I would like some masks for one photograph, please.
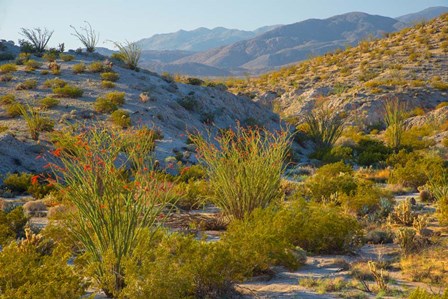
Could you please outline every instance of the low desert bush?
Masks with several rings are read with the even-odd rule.
[[[98,97],[100,98],[97,98],[94,104],[94,107],[95,111],[102,113],[112,113],[112,112],[117,110],[118,108],[118,106],[114,103],[107,99],[102,97]]]
[[[116,105],[119,106],[123,105],[125,101],[125,94],[124,92],[120,92],[116,91],[114,92],[110,92],[102,96],[104,98]]]
[[[28,221],[28,219],[24,213],[23,208],[19,206],[12,209],[6,212],[0,209],[0,245],[3,246],[7,244],[11,241],[24,237],[24,228]]]
[[[94,73],[100,73],[104,71],[105,69],[105,65],[100,61],[95,61],[97,62],[92,62],[92,63],[88,65],[87,70]]]
[[[444,163],[442,158],[435,154],[422,152],[412,152],[408,153],[402,149],[399,153],[391,155],[387,160],[388,165],[393,167],[388,180],[388,183],[395,184],[401,184],[406,187],[411,187],[415,189],[426,184],[429,178],[429,174],[438,175],[435,171],[442,171]]]
[[[4,64],[0,65],[0,73],[4,74],[11,73],[17,71],[17,66],[14,64]]]
[[[46,80],[43,84],[44,87],[49,88],[54,88],[63,87],[67,85],[67,82],[63,80],[58,78],[53,78],[55,79],[50,79]]]
[[[85,284],[80,276],[76,275],[72,266],[66,264],[71,255],[60,248],[54,248],[50,240],[45,239],[38,235],[34,235],[29,231],[27,231],[26,238],[18,243],[12,242],[0,252],[0,280],[1,298],[79,298],[85,293]]]
[[[115,83],[111,81],[109,81],[103,80],[101,83],[101,87],[104,88],[108,89],[113,88],[115,87]]]
[[[16,86],[16,90],[29,90],[33,89],[37,87],[37,80],[32,79],[28,79],[20,83]]]
[[[447,290],[442,294],[435,294],[426,290],[421,288],[418,288],[414,290],[409,294],[408,299],[448,299],[448,290]]]
[[[23,107],[23,105],[19,103],[11,103],[13,104],[8,104],[6,107],[6,112],[7,116],[13,118],[18,116],[21,115],[21,111]]]
[[[31,185],[31,181],[32,175],[24,172],[19,174],[19,173],[8,174],[5,178],[3,182],[4,185],[12,191],[21,193],[22,192],[26,192],[30,186]]]
[[[86,67],[84,63],[81,63],[73,65],[72,69],[73,73],[77,74],[82,73],[84,73],[86,69]]]
[[[120,109],[113,111],[110,117],[113,124],[114,124],[122,128],[127,128],[131,126],[131,120],[129,112],[126,111],[121,109]]]
[[[52,52],[49,51],[44,54],[43,53],[42,59],[48,62],[53,62],[58,58],[58,54],[57,53],[52,51]]]
[[[358,165],[369,166],[373,165],[386,161],[387,157],[392,153],[391,149],[388,147],[381,141],[369,138],[362,138],[358,143],[355,149],[357,161],[360,164]]]
[[[61,53],[59,54],[59,58],[65,62],[68,62],[73,60],[74,58],[74,56],[72,55]]]
[[[337,194],[335,193],[350,195],[350,193],[355,191],[357,187],[357,182],[354,176],[352,167],[341,162],[336,162],[338,163],[328,164],[323,166],[317,170],[315,174],[306,180],[305,185],[307,195],[312,199],[319,202],[322,201],[328,201],[332,195]]]
[[[39,101],[39,106],[44,109],[48,109],[57,106],[60,102],[59,100],[51,97],[45,97]]]
[[[284,163],[287,156],[290,143],[290,138],[286,132],[272,133],[265,129],[259,130],[245,129],[238,126],[237,131],[229,130],[225,131],[213,141],[208,141],[200,136],[189,136],[197,147],[199,158],[206,164],[211,190],[215,190],[211,201],[221,208],[226,216],[242,219],[245,215],[258,207],[266,207],[272,202],[279,198],[281,177],[284,169]]]
[[[114,72],[105,72],[100,75],[102,79],[102,80],[114,82],[118,80],[119,78],[119,77],[118,73]]]
[[[63,87],[57,87],[52,89],[53,93],[59,96],[64,97],[75,98],[82,97],[83,93],[83,91],[81,88],[73,86],[67,84]]]
[[[26,72],[27,71],[33,71],[40,68],[42,65],[41,63],[35,60],[31,59],[29,59],[24,63]]]

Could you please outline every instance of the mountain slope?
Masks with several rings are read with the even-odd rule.
[[[433,109],[441,102],[447,101],[448,79],[448,13],[425,24],[419,24],[396,33],[389,34],[387,38],[371,41],[363,41],[358,46],[320,56],[290,67],[255,78],[243,80],[230,80],[226,83],[234,93],[245,93],[255,100],[273,108],[287,118],[297,118],[310,112],[316,106],[325,103],[334,110],[350,114],[351,121],[369,126],[372,126],[381,121],[381,103],[384,98],[397,97],[406,102],[410,108],[419,107],[427,111]],[[445,121],[442,118],[436,121]]]
[[[265,26],[252,31],[247,31],[235,29],[229,29],[221,27],[210,29],[202,27],[191,31],[181,30],[173,33],[161,34],[157,34],[149,38],[142,39],[138,41],[139,45],[145,50],[159,50],[157,51],[171,50],[193,51],[193,52],[209,50],[209,49],[228,45],[243,40],[252,38],[276,27],[277,26]]]
[[[233,69],[241,68],[247,71],[258,72],[278,67],[304,59],[308,56],[321,54],[333,49],[343,47],[349,44],[354,44],[369,36],[379,37],[386,32],[391,32],[395,30],[394,26],[399,22],[391,18],[371,15],[364,13],[355,12],[332,17],[324,20],[312,19],[277,28],[247,41],[241,41],[231,45],[199,53],[180,59],[175,63],[182,63],[191,62],[200,63],[215,67]]]
[[[412,25],[422,21],[428,21],[441,15],[445,13],[448,13],[448,7],[438,6],[440,7],[432,7],[428,8],[416,13],[413,13],[401,16],[396,18],[396,19],[405,24]]]

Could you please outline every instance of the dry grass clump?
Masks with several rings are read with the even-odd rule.
[[[86,69],[86,67],[84,63],[81,63],[73,65],[72,69],[73,73],[77,74],[84,73]]]
[[[101,75],[102,80],[114,82],[118,80],[119,78],[119,74],[115,72],[104,72],[106,73],[101,73],[100,77]]]
[[[6,74],[18,71],[17,70],[17,66],[14,64],[4,64],[0,65],[0,73],[5,74]]]
[[[67,83],[67,82],[63,80],[58,78],[53,78],[55,79],[50,79],[46,80],[43,84],[44,87],[49,88],[54,88],[63,87],[68,84]]]
[[[28,79],[20,83],[16,86],[16,90],[31,90],[37,87],[37,80],[32,79]]]
[[[59,100],[51,97],[45,97],[39,101],[39,106],[44,109],[48,109],[57,106],[60,102]]]
[[[83,91],[81,88],[74,86],[68,85],[68,84],[61,87],[56,87],[52,89],[53,93],[57,95],[62,97],[75,98],[82,97],[83,93]]]
[[[126,111],[121,109],[120,109],[113,111],[110,117],[111,117],[111,121],[116,125],[122,128],[127,128],[131,126],[131,120],[129,112]]]

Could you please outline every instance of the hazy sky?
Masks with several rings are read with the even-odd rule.
[[[101,38],[100,46],[112,47],[111,43],[104,43],[105,40],[122,41],[126,40],[133,41],[159,33],[173,32],[182,29],[190,30],[200,27],[214,28],[220,26],[248,30],[252,30],[261,26],[277,24],[288,24],[311,18],[325,18],[338,14],[354,11],[359,11],[393,17],[415,12],[433,6],[448,6],[448,0],[157,0],[76,0],[72,1],[56,0],[0,0],[0,39],[4,39],[17,41],[21,36],[17,33],[21,27],[27,28],[44,27],[55,31],[49,46],[57,46],[58,43],[65,42],[67,48],[76,48],[82,45],[74,37],[70,35],[71,29],[69,25],[81,26],[84,20],[89,21],[96,30],[100,32]]]

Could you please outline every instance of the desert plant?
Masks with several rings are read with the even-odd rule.
[[[93,53],[97,44],[99,40],[99,33],[98,33],[94,30],[93,29],[89,22],[85,21],[84,22],[88,25],[84,27],[80,27],[80,33],[74,26],[70,25],[70,27],[76,32],[71,34],[78,38],[82,44],[86,47],[86,51],[90,53]]]
[[[50,240],[43,238],[39,235],[35,235],[27,230],[25,239],[18,242],[12,242],[0,252],[0,266],[2,270],[0,273],[0,286],[2,298],[79,298],[84,294],[86,285],[81,277],[79,277],[71,266],[67,264],[71,254],[67,252],[60,247],[55,247]]]
[[[98,97],[100,98],[97,98],[94,104],[94,107],[95,111],[102,113],[112,113],[112,112],[117,110],[118,108],[118,106],[114,103],[108,99],[102,97]]]
[[[59,100],[51,97],[45,97],[39,101],[39,106],[44,109],[48,109],[57,106],[60,102]]]
[[[238,126],[236,131],[230,130],[225,131],[219,136],[215,138],[216,144],[212,141],[208,141],[198,135],[191,135],[190,138],[197,146],[200,159],[207,165],[207,172],[210,179],[211,189],[215,191],[212,201],[223,210],[227,216],[241,219],[257,207],[265,207],[278,198],[279,194],[281,175],[284,169],[284,164],[290,144],[290,138],[286,132],[272,133],[265,129],[257,130],[245,129]]]
[[[105,66],[103,62],[99,61],[95,61],[88,65],[88,67],[87,67],[90,72],[96,73],[100,73],[104,71],[105,70]]]
[[[3,182],[3,184],[11,190],[15,192],[26,192],[31,184],[31,181],[32,175],[24,172],[19,174],[20,173],[8,174],[6,177]]]
[[[324,108],[320,108],[313,111],[306,115],[304,119],[304,123],[306,128],[306,132],[315,143],[319,151],[325,151],[326,149],[330,149],[341,135],[343,131],[344,125],[343,119],[340,116],[329,109]]]
[[[20,83],[16,86],[16,90],[29,90],[33,89],[37,87],[37,80],[32,79],[28,79]]]
[[[410,201],[411,200],[406,200],[399,202],[394,208],[394,209],[390,215],[389,219],[391,222],[407,226],[411,226],[412,225],[414,221],[415,215],[412,210],[412,205]]]
[[[115,46],[119,49],[121,56],[123,62],[132,70],[138,70],[138,65],[141,55],[141,48],[137,43],[133,42],[128,42],[128,41],[125,43],[113,42]]]
[[[84,63],[81,63],[73,65],[72,69],[73,73],[77,74],[85,72],[86,67]]]
[[[426,290],[421,288],[417,288],[410,293],[408,299],[448,299],[448,290],[447,290],[442,294],[435,294]]]
[[[63,87],[68,84],[67,83],[67,82],[63,80],[58,78],[53,78],[55,79],[50,79],[46,80],[43,84],[43,86],[47,88],[52,88]]]
[[[114,82],[118,80],[119,78],[119,77],[118,73],[114,72],[105,72],[100,75],[103,80]]]
[[[381,291],[387,291],[388,287],[387,285],[388,283],[386,278],[387,276],[388,275],[384,274],[383,268],[379,267],[377,263],[373,261],[369,261],[368,264],[369,270],[372,275],[373,276],[378,287]]]
[[[68,97],[75,98],[82,97],[83,93],[83,90],[80,88],[73,86],[66,84],[68,85],[66,85],[62,87],[57,87],[52,89],[53,93],[59,96],[64,97]]]
[[[404,102],[402,102],[397,98],[390,99],[386,99],[383,103],[384,115],[384,121],[387,125],[386,134],[386,139],[389,145],[396,151],[400,149],[402,141],[403,134],[406,129],[405,125],[406,113],[406,107]]]
[[[54,51],[49,51],[44,54],[43,53],[42,59],[48,62],[53,62],[57,59],[58,55],[58,53]]]
[[[19,103],[13,102],[15,103],[8,104],[6,107],[6,113],[9,117],[13,118],[18,116],[21,115],[21,109],[23,105]]]
[[[53,31],[49,31],[45,28],[46,29],[37,28],[33,29],[29,29],[21,28],[21,30],[20,34],[27,38],[29,42],[30,42],[32,46],[32,50],[37,53],[43,53],[51,37],[52,37]]]
[[[4,74],[11,73],[17,71],[17,66],[14,64],[4,64],[0,65],[0,73]]]
[[[444,224],[448,223],[448,172],[444,168],[440,171],[441,175],[437,175],[437,172],[433,173],[430,177],[428,184],[429,186],[429,190],[436,200],[437,204],[438,214],[439,221]]]
[[[0,96],[0,104],[5,105],[11,104],[15,102],[15,95],[11,94],[7,94]]]
[[[72,61],[75,57],[72,55],[61,53],[59,54],[59,58],[65,62],[67,62]]]
[[[66,136],[64,143],[69,145],[70,151],[58,151],[57,155],[63,166],[51,165],[57,179],[57,188],[64,190],[67,201],[76,208],[72,216],[68,218],[66,224],[74,239],[78,241],[86,253],[87,268],[92,270],[91,274],[100,287],[109,295],[117,296],[125,285],[124,271],[122,262],[126,257],[131,257],[142,233],[146,229],[152,229],[156,227],[156,220],[161,221],[160,216],[169,198],[166,184],[151,173],[152,165],[151,151],[153,147],[153,139],[145,138],[140,138],[138,134],[126,133],[116,133],[104,128],[94,127],[84,131],[76,136]],[[63,134],[58,137],[63,138]],[[120,154],[124,152],[125,156]]]
[[[104,88],[108,89],[113,88],[115,87],[115,83],[111,81],[109,81],[103,80],[101,83],[101,87]]]
[[[40,132],[45,131],[52,131],[54,126],[54,122],[50,119],[48,117],[44,117],[41,113],[30,106],[26,105],[27,106],[21,106],[21,114],[24,118],[26,122],[32,138],[34,140],[38,140]]]
[[[127,128],[131,126],[131,120],[129,112],[126,111],[121,109],[117,109],[119,110],[115,110],[111,115],[111,121],[116,125],[122,128]]]

